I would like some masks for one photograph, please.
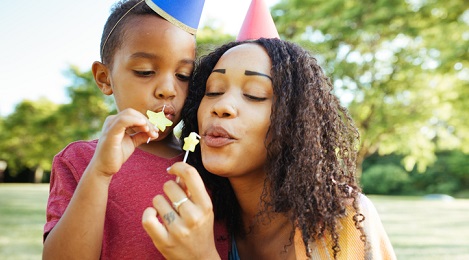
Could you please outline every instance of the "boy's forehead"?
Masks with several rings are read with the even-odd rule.
[[[126,26],[121,45],[113,55],[114,59],[119,60],[140,60],[144,59],[150,61],[163,60],[166,62],[174,61],[178,63],[193,63],[195,59],[195,52],[196,44],[194,36],[173,25],[160,17],[148,15],[146,16],[135,16]]]
[[[160,41],[165,41],[165,37],[169,35],[178,35],[180,40],[187,41],[193,43],[195,49],[195,36],[190,34],[159,16],[155,15],[148,15],[144,16],[135,16],[130,20],[128,22],[124,31],[124,41],[129,40],[125,38],[140,39],[145,39],[153,34],[157,34],[161,37]]]

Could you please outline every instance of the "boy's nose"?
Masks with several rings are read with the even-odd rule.
[[[175,97],[176,95],[176,89],[174,85],[175,84],[176,84],[174,80],[173,80],[168,77],[167,79],[163,80],[160,81],[156,87],[155,92],[155,97],[159,98],[160,99],[171,99]]]

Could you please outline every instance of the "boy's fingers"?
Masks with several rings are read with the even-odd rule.
[[[110,116],[106,119],[105,125],[108,130],[111,134],[118,134],[125,130],[129,134],[144,132],[148,133],[149,137],[157,138],[157,134],[158,130],[148,119],[148,118],[141,113],[133,109],[125,109],[116,115]]]
[[[141,145],[142,144],[147,143],[156,138],[151,137],[146,133],[141,132],[136,134],[135,134],[131,136],[132,139],[135,147],[137,147]]]
[[[109,119],[105,126],[107,132],[113,135],[120,134],[124,132],[131,134],[142,131],[142,129],[148,128],[145,119],[138,116],[134,116],[122,114],[119,114]]]

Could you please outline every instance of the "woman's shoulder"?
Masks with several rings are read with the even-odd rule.
[[[362,226],[365,234],[368,247],[367,250],[367,259],[396,259],[394,251],[384,227],[382,223],[378,212],[375,206],[372,201],[368,197],[361,193],[358,198],[359,198],[359,213],[364,216],[364,220]]]
[[[358,208],[362,210],[367,211],[371,209],[375,209],[374,205],[370,199],[365,195],[363,193],[359,193],[355,199],[352,197],[347,198],[345,204],[347,208],[353,208],[354,200],[358,201],[357,202]]]
[[[360,193],[358,197],[357,196],[358,202],[358,204],[360,212],[361,213],[366,216],[378,217],[378,213],[372,201],[365,195],[361,193]]]

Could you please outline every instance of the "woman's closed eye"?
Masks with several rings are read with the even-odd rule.
[[[256,96],[249,94],[243,94],[243,96],[244,96],[250,100],[259,102],[267,100],[267,98],[266,97],[262,97]],[[206,91],[205,96],[210,97],[214,97],[219,96],[224,94],[224,92],[207,92]]]
[[[264,101],[268,99],[265,97],[260,97],[248,94],[244,94],[244,96],[251,100],[256,101]]]
[[[223,94],[223,92],[207,92],[206,91],[205,96],[209,97],[213,97],[218,96]]]

